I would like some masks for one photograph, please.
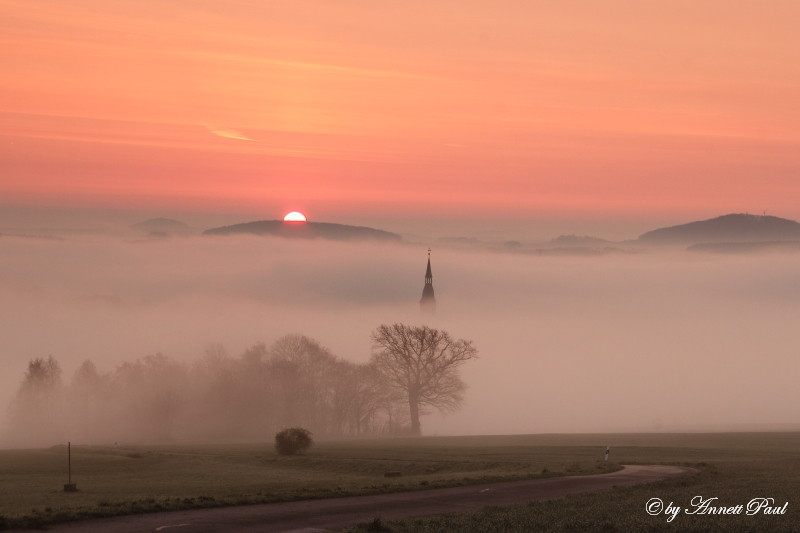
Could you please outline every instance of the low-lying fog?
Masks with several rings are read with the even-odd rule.
[[[425,435],[692,429],[718,429],[743,424],[794,424],[800,422],[800,400],[797,320],[800,315],[800,254],[741,256],[721,256],[671,251],[589,257],[557,257],[434,249],[432,263],[438,312],[426,321],[419,312],[426,257],[426,247],[369,243],[341,243],[250,237],[192,238],[133,242],[97,237],[78,237],[56,240],[4,237],[0,241],[0,332],[3,354],[0,364],[0,405],[4,413],[20,385],[30,359],[52,355],[60,363],[66,383],[85,359],[92,359],[100,373],[112,372],[119,364],[159,352],[187,364],[200,358],[210,343],[220,343],[232,357],[259,342],[270,343],[291,332],[310,336],[340,358],[365,363],[371,354],[370,334],[380,323],[425,323],[474,342],[481,358],[464,365],[461,374],[468,386],[462,410],[446,416],[432,414],[421,421]],[[6,432],[4,443],[21,444]]]

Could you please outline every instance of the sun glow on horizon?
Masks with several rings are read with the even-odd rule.
[[[272,213],[293,207],[313,208],[324,219],[336,213],[408,219],[430,212],[456,220],[498,213],[507,218],[584,218],[589,210],[604,220],[638,218],[680,220],[688,210],[698,217],[745,209],[768,209],[797,218],[800,110],[800,33],[796,29],[798,2],[772,2],[767,10],[758,2],[631,2],[623,0],[571,2],[492,2],[404,3],[388,16],[385,9],[365,9],[362,1],[315,2],[313,11],[303,2],[233,2],[221,18],[211,2],[151,1],[144,10],[137,0],[50,2],[31,10],[24,2],[0,0],[3,80],[0,84],[0,160],[4,161],[0,192],[4,205],[156,209],[166,207],[196,211]],[[264,189],[280,201],[277,208],[263,205]]]
[[[307,220],[306,216],[300,212],[294,211],[289,213],[284,216],[283,221],[288,222],[306,222]]]

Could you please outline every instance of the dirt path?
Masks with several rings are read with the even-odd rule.
[[[476,510],[489,505],[503,505],[534,500],[554,499],[568,495],[609,489],[613,487],[640,484],[695,472],[693,469],[673,466],[637,466],[624,466],[622,471],[599,475],[548,478],[399,493],[218,508],[137,515],[68,523],[49,527],[48,531],[59,533],[127,533],[162,532],[166,533],[271,532],[307,532],[335,530],[378,517],[387,520]]]

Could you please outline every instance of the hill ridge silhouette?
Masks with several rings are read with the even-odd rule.
[[[753,215],[745,213],[723,215],[710,219],[661,228],[644,233],[637,238],[639,242],[663,244],[686,244],[709,243],[738,242],[759,242],[793,240],[800,239],[800,223],[792,220],[768,215]]]
[[[342,224],[321,222],[287,222],[280,220],[262,220],[242,223],[205,230],[202,235],[231,235],[238,234],[273,235],[290,238],[304,238],[311,239],[318,238],[332,240],[368,240],[401,241],[401,236],[391,232],[363,226],[354,226]]]

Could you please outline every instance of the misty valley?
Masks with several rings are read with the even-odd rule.
[[[79,0],[0,0],[0,472],[0,530],[46,529],[51,533],[198,533],[340,531],[345,533],[720,532],[796,533],[800,522],[800,362],[798,340],[800,309],[800,2],[621,0],[466,2]]]
[[[408,400],[380,383],[371,364],[375,351],[372,333],[382,324],[426,325],[473,342],[481,357],[459,368],[457,393],[450,404],[420,409],[421,431],[425,435],[563,432],[787,428],[797,424],[797,370],[793,318],[800,307],[800,256],[794,253],[698,254],[680,249],[651,247],[636,254],[553,256],[439,246],[432,255],[437,303],[435,316],[420,313],[426,247],[399,242],[340,242],[243,236],[131,240],[96,236],[75,236],[58,240],[4,237],[0,281],[3,303],[0,327],[5,344],[0,400],[4,405],[3,446],[43,446],[66,442],[101,443],[264,441],[283,426],[307,426],[318,438],[406,434],[411,428]]]
[[[138,238],[74,235],[59,239],[2,236],[4,259],[0,264],[0,336],[5,341],[0,393],[4,419],[0,428],[0,483],[8,488],[0,502],[0,527],[59,527],[58,522],[133,514],[152,520],[164,511],[403,492],[505,481],[540,483],[551,479],[627,475],[622,463],[690,465],[673,480],[540,503],[535,512],[500,505],[495,511],[428,519],[436,531],[487,531],[507,519],[523,530],[592,530],[610,512],[636,530],[665,519],[641,511],[648,498],[685,502],[687,491],[735,503],[751,501],[753,487],[786,507],[786,514],[758,516],[788,527],[796,522],[791,494],[797,494],[797,361],[794,318],[800,310],[800,255],[785,247],[761,247],[758,253],[701,253],[678,246],[646,245],[631,253],[583,253],[587,238],[559,239],[548,254],[529,249],[439,243],[428,258],[428,246],[400,241],[341,241],[249,235]],[[314,444],[297,455],[282,456],[278,437],[289,429],[309,432]],[[429,526],[415,518],[412,525],[363,523],[353,530],[415,531]],[[705,516],[680,516],[679,527],[696,532]],[[435,310],[422,304],[432,293],[435,284]]]

